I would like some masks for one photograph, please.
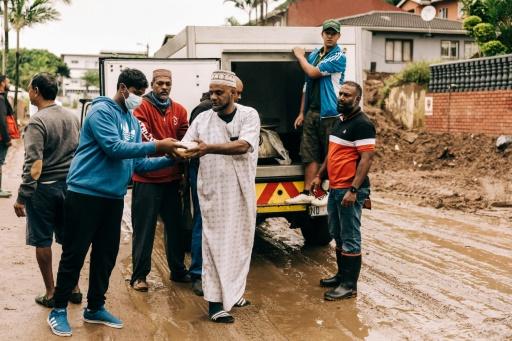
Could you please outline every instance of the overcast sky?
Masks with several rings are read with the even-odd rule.
[[[57,8],[61,14],[61,20],[45,24],[40,24],[22,31],[21,38],[21,46],[28,48],[45,48],[58,55],[65,53],[80,53],[95,54],[102,50],[145,51],[145,45],[149,42],[150,54],[154,53],[160,46],[166,34],[175,34],[181,31],[186,25],[209,26],[223,25],[227,17],[234,16],[242,23],[247,22],[247,15],[244,11],[235,8],[229,3],[224,4],[222,0],[72,0],[71,5],[58,4]],[[15,34],[10,32],[10,47],[15,48]]]

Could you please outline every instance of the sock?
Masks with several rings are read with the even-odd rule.
[[[223,306],[221,302],[208,302],[209,306],[208,308],[209,316],[211,316],[216,313],[222,310],[223,310]]]

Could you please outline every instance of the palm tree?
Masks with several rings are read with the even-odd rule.
[[[89,88],[91,86],[99,87],[99,74],[97,70],[87,70],[81,78],[85,83],[85,89],[86,87],[85,94],[85,98],[88,98]]]
[[[10,0],[10,11],[9,15],[11,26],[16,32],[16,50],[15,87],[14,108],[15,114],[17,111],[17,102],[19,83],[20,45],[20,33],[23,28],[30,27],[36,24],[45,23],[51,21],[58,20],[60,13],[54,8],[55,2],[54,0]],[[60,0],[65,3],[70,3],[72,0]]]
[[[6,74],[7,57],[9,46],[9,36],[8,38],[9,25],[8,27],[9,17],[8,4],[9,0],[3,0],[3,13],[4,39],[4,48],[2,57],[2,74]]]
[[[247,12],[248,14],[248,21],[250,24],[253,9],[255,8],[255,4],[257,0],[224,0],[224,3],[233,3],[234,6]]]

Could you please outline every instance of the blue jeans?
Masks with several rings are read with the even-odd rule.
[[[189,180],[192,194],[193,210],[193,224],[192,231],[191,254],[191,265],[188,272],[193,279],[200,279],[202,274],[202,220],[197,191],[197,178],[199,165],[199,161],[194,160],[190,163],[189,172]]]
[[[362,188],[358,190],[357,198],[353,206],[347,207],[342,206],[342,201],[345,194],[350,189],[330,189],[330,191],[327,208],[328,210],[328,218],[329,230],[331,237],[336,241],[336,247],[346,253],[357,254],[361,253],[361,217],[362,207],[365,199],[369,196],[370,192],[369,188]]]

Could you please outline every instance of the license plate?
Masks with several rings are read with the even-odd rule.
[[[309,214],[311,217],[320,216],[326,216],[327,214],[327,206],[318,206],[310,205],[308,209],[309,213]]]

